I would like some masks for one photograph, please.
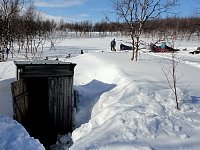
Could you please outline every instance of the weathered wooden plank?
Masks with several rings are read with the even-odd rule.
[[[51,73],[43,72],[38,72],[40,71],[36,72],[24,72],[19,74],[20,78],[24,78],[37,77],[49,77],[53,76],[57,77],[64,76],[69,76],[69,77],[73,75],[74,74],[69,74],[71,73],[64,71],[66,72],[57,72],[55,71]]]
[[[69,99],[67,97],[68,91],[67,90],[69,86],[67,80],[68,82],[69,78],[65,78],[64,83],[66,86],[63,87],[65,88],[64,91],[65,91],[64,98],[65,99],[64,104],[65,105],[64,112],[64,125],[66,128],[67,130],[68,128],[67,123],[69,122],[68,117],[68,112],[67,114],[68,108],[65,106],[68,106],[68,103]]]
[[[73,77],[49,77],[49,107],[50,113],[53,117],[55,126],[59,128],[61,132],[67,131],[71,131],[72,127],[72,110],[71,106],[72,102],[71,98],[72,98]],[[54,106],[54,107],[52,106],[53,104]],[[54,101],[56,102],[53,102]]]
[[[17,95],[15,99],[17,107],[19,110],[21,114],[21,117],[25,119],[27,113],[28,107],[28,93],[26,93],[28,92],[24,93],[18,96]]]
[[[20,81],[16,81],[11,84],[11,88],[13,99],[13,105],[14,117],[13,115],[14,119],[15,119],[21,123],[23,123],[26,119],[26,117],[28,109],[28,98],[27,85],[27,81],[25,80],[18,80]]]
[[[33,64],[29,62],[28,64],[23,64],[23,62],[19,63],[19,62],[15,65],[17,65],[17,71],[19,71],[19,74],[20,78],[38,77],[42,77],[59,76],[57,77],[66,76],[73,76],[74,72],[74,68],[76,64],[66,63],[68,64],[63,63],[65,64]]]

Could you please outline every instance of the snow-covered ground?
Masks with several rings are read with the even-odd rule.
[[[0,149],[3,150],[44,150],[44,148],[39,141],[40,140],[35,139],[32,137],[30,137],[28,133],[23,126],[16,121],[8,117],[0,115]],[[5,105],[4,107],[6,107]]]
[[[187,48],[188,50],[178,52],[177,57],[180,62],[177,67],[177,76],[181,78],[177,82],[179,103],[182,110],[177,110],[173,93],[167,84],[162,68],[168,66],[171,58],[170,54],[156,53],[148,53],[144,49],[140,54],[137,63],[130,60],[131,56],[131,52],[124,51],[110,52],[110,42],[114,37],[106,37],[104,38],[87,38],[69,39],[61,42],[55,51],[45,51],[41,56],[59,57],[60,60],[72,62],[76,63],[74,79],[74,87],[79,93],[78,107],[75,116],[75,122],[76,128],[72,134],[73,145],[69,148],[72,150],[98,149],[105,150],[116,150],[120,149],[141,150],[177,150],[187,149],[196,150],[200,149],[200,77],[200,55],[191,55],[188,51],[195,50],[199,45],[199,41],[183,41],[175,43],[175,47],[179,47],[180,49]],[[0,138],[0,149],[19,149],[25,143],[34,149],[42,149],[42,146],[38,146],[37,140],[30,138],[29,142],[22,138],[17,137],[14,141],[11,137],[21,134],[25,134],[27,139],[27,133],[20,125],[8,118],[12,116],[12,98],[10,90],[10,83],[15,80],[15,67],[10,58],[10,61],[0,63],[0,115],[0,133],[4,133]],[[117,49],[122,39],[127,42],[126,38],[115,37],[117,42]],[[69,59],[64,58],[70,53],[76,56]],[[9,147],[9,145],[17,142],[19,147]],[[86,53],[79,55],[81,48]],[[13,131],[18,130],[20,129],[20,133]]]

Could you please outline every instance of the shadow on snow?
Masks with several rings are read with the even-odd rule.
[[[192,96],[191,95],[192,103],[196,103],[200,102],[200,97]]]
[[[91,117],[91,113],[94,106],[96,104],[100,97],[103,93],[111,90],[117,86],[116,84],[110,84],[104,83],[100,81],[94,79],[89,83],[85,85],[77,86],[75,88],[76,93],[77,91],[77,95],[78,95],[76,100],[77,104],[77,112],[75,116],[75,124],[76,128],[80,126],[81,126],[81,124],[87,123]]]
[[[12,82],[15,81],[15,78],[9,78],[11,79],[1,80],[0,83],[0,114],[6,115],[12,118],[13,116],[13,111],[12,100],[11,85]]]

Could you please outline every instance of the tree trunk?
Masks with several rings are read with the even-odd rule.
[[[135,58],[135,51],[134,38],[135,37],[131,36],[132,40],[132,56],[131,60],[133,61]]]
[[[139,36],[137,36],[136,39],[136,49],[135,60],[137,61],[138,60],[138,56],[139,46]]]

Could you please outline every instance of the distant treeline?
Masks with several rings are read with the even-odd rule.
[[[173,34],[181,36],[190,36],[194,34],[198,36],[200,35],[200,18],[196,17],[181,18],[175,17],[171,17],[173,18],[159,18],[152,20],[148,20],[144,27],[143,34],[152,35],[158,35],[163,34],[163,36],[170,33]],[[129,29],[127,24],[123,23],[112,22],[108,22],[102,21],[103,22],[92,23],[88,21],[82,21],[84,22],[68,23],[64,23],[59,25],[59,30],[67,31],[71,31],[83,33],[90,32],[97,32],[101,33],[112,32],[119,32],[124,35],[128,35],[129,33]]]

